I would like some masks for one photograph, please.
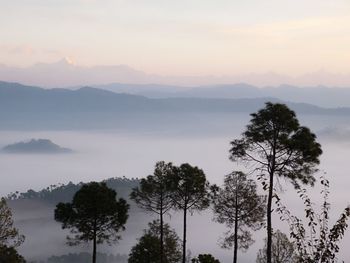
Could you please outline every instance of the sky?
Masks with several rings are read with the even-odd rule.
[[[345,0],[184,0],[12,0],[0,0],[0,64],[25,67],[38,62],[50,63],[67,56],[75,63],[83,66],[124,64],[145,72],[164,75],[228,75],[271,72],[296,76],[322,70],[338,74],[350,74],[350,1]]]

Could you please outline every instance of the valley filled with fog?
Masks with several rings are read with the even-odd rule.
[[[350,263],[350,0],[313,0],[229,1],[195,0],[163,1],[122,0],[0,1],[0,263],[314,263]]]
[[[60,154],[0,154],[0,165],[3,179],[0,187],[0,194],[4,196],[15,191],[39,190],[58,183],[99,181],[113,177],[142,178],[152,173],[156,162],[162,160],[178,165],[187,162],[203,169],[210,183],[222,184],[224,176],[233,170],[242,169],[228,159],[229,142],[240,136],[250,118],[248,113],[238,114],[199,114],[192,118],[181,116],[161,126],[156,120],[147,126],[135,123],[132,129],[104,129],[36,130],[24,129],[0,131],[0,147],[17,142],[41,138],[50,140],[58,145],[72,149],[74,153]],[[348,203],[350,179],[347,165],[350,154],[350,145],[349,118],[345,116],[298,115],[301,124],[309,127],[317,133],[324,152],[321,158],[320,173],[326,172],[331,184],[330,201],[332,205],[331,222],[335,221],[342,210]],[[66,232],[61,230],[59,224],[53,221],[53,213],[44,205],[27,201],[21,209],[15,207],[14,212],[16,223],[22,233],[28,237],[25,242],[18,250],[29,259],[42,259],[46,256],[64,254],[74,251],[90,251],[88,246],[69,247],[65,245]],[[194,255],[201,253],[211,253],[224,262],[231,261],[233,251],[221,249],[218,244],[219,238],[225,230],[225,226],[212,222],[212,212],[208,210],[200,214],[195,214],[188,219],[188,247]],[[115,246],[101,248],[101,252],[128,254],[131,247],[152,218],[140,212],[140,215],[131,214],[126,231],[122,233],[122,240]],[[280,179],[282,201],[298,215],[303,215],[303,205],[290,185],[282,179]],[[255,233],[256,243],[245,253],[239,252],[242,262],[251,262],[255,260],[257,250],[263,246],[264,230]],[[165,219],[177,230],[178,234],[182,235],[182,214],[176,212]],[[313,201],[319,204],[322,200],[320,184],[310,191]],[[287,230],[286,225],[280,222],[277,215],[274,215],[275,227]],[[345,259],[350,257],[350,253],[344,248],[339,258]],[[350,242],[350,236],[348,231],[342,243],[342,248]],[[37,249],[45,245],[45,252]]]

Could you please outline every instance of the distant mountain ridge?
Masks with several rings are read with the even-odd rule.
[[[190,87],[183,87],[175,86],[150,84],[146,85],[112,83],[110,84],[93,86],[93,87],[107,90],[115,92],[123,92],[136,95],[140,95],[152,98],[165,98],[184,97],[189,98],[193,97],[198,98],[228,98],[232,99],[273,97],[281,100],[312,104],[323,107],[350,107],[350,88],[342,88],[321,86],[307,87],[299,87],[288,85],[281,85],[277,87],[268,87],[259,88],[255,86],[243,83],[220,85],[214,85]]]
[[[52,63],[39,63],[26,67],[17,67],[0,65],[0,79],[5,81],[12,82],[17,81],[32,85],[50,87],[78,86],[85,85],[97,85],[103,83],[110,83],[114,82],[143,84],[156,83],[164,85],[194,86],[203,85],[209,85],[233,83],[247,83],[261,87],[270,85],[277,86],[284,84],[308,86],[323,85],[345,87],[350,87],[350,74],[336,74],[321,70],[294,77],[273,72],[240,74],[235,73],[224,75],[210,75],[195,76],[187,75],[183,76],[154,74],[147,73],[124,64],[112,65],[83,66],[75,64],[68,58],[64,58],[60,60]]]
[[[53,128],[74,128],[85,127],[104,128],[117,125],[118,127],[131,126],[154,123],[160,126],[167,124],[176,125],[176,122],[181,122],[186,118],[190,122],[193,114],[205,114],[207,119],[210,115],[216,115],[242,113],[248,114],[255,111],[264,106],[267,101],[286,103],[299,114],[308,114],[342,116],[350,116],[350,108],[345,107],[331,108],[324,108],[310,104],[292,102],[270,97],[232,99],[228,98],[200,98],[196,97],[150,98],[144,96],[113,92],[97,88],[85,87],[76,90],[62,89],[46,89],[18,84],[0,82],[0,120],[2,124],[1,128],[33,127],[33,125],[39,123],[38,127]]]
[[[288,104],[297,111],[302,113],[325,114],[349,114],[350,108],[345,107],[329,108],[325,108],[306,103],[299,103],[288,101],[284,101],[277,98],[268,96],[249,98],[214,98],[189,96],[185,97],[175,96],[168,98],[149,98],[145,96],[123,93],[118,93],[102,89],[87,87],[83,87],[76,90],[62,89],[64,88],[46,89],[14,83],[0,82],[0,111],[10,113],[42,113],[59,112],[63,113],[68,112],[88,112],[124,112],[166,111],[189,112],[193,111],[206,112],[214,112],[218,111],[227,112],[250,112],[260,106],[267,101],[275,101],[283,102]]]
[[[149,75],[143,72],[134,69],[126,65],[98,66],[89,67],[75,66],[68,58],[64,58],[54,63],[38,63],[28,67],[23,68],[19,67],[11,67],[3,65],[0,65],[0,79],[10,82],[15,82],[17,81],[25,83],[30,83],[30,85],[36,85],[48,87],[60,87],[64,86],[85,84],[89,85],[94,84],[115,81],[127,82],[133,79],[141,81],[137,83],[141,83],[149,79]]]

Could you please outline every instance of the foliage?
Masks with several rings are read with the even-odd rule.
[[[276,195],[277,212],[281,215],[281,219],[287,222],[290,227],[290,236],[295,241],[297,254],[298,254],[298,263],[332,263],[337,262],[336,256],[339,251],[339,243],[343,237],[348,225],[347,221],[350,217],[350,206],[346,207],[341,214],[335,224],[331,228],[329,225],[331,204],[328,202],[329,188],[329,182],[323,175],[321,179],[323,201],[320,214],[315,210],[311,201],[307,194],[305,189],[299,189],[298,191],[299,197],[303,200],[305,207],[306,224],[300,219],[292,214],[282,203],[279,197]]]
[[[315,165],[319,164],[319,157],[322,152],[320,144],[316,142],[316,136],[306,127],[300,126],[294,111],[290,110],[285,104],[275,104],[268,102],[265,108],[260,110],[256,113],[251,114],[252,118],[246,130],[243,134],[242,139],[235,140],[231,142],[232,147],[230,150],[231,155],[230,159],[234,161],[242,161],[255,164],[253,169],[259,173],[267,173],[284,177],[290,180],[297,188],[299,181],[305,184],[313,184],[315,180],[312,174],[316,171]]]
[[[83,253],[70,253],[66,255],[56,256],[52,256],[48,258],[47,263],[73,263],[71,262],[78,263],[84,263],[88,262],[91,258],[91,254],[85,252]],[[108,255],[103,253],[97,253],[97,261],[100,263],[126,263],[127,261],[127,257],[126,255],[122,255],[116,254],[118,255],[111,255],[113,254]]]
[[[14,247],[9,247],[4,245],[0,245],[0,263],[24,263],[26,262],[22,256],[18,254],[18,253]]]
[[[175,206],[176,209],[183,210],[185,209],[192,213],[192,212],[206,209],[209,205],[209,184],[203,171],[197,167],[193,166],[189,164],[185,163],[175,168],[175,172],[172,178],[172,195]]]
[[[146,178],[141,179],[139,187],[133,189],[129,197],[136,202],[138,206],[142,208],[147,211],[158,214],[160,219],[160,225],[159,223],[160,231],[160,262],[163,263],[164,252],[163,243],[163,217],[173,206],[171,187],[171,183],[170,179],[174,172],[174,168],[171,163],[167,163],[163,162],[157,162],[155,168],[154,175],[150,175]]]
[[[254,242],[249,229],[258,230],[263,224],[265,213],[265,197],[257,195],[257,184],[252,180],[247,178],[246,174],[237,171],[225,176],[223,189],[216,186],[212,187],[213,199],[212,197],[214,216],[215,221],[226,225],[230,230],[226,232],[222,245],[223,248],[229,248],[234,247],[234,262],[237,262],[237,249],[248,249],[250,245]]]
[[[267,102],[264,108],[255,113],[251,114],[252,118],[241,138],[231,142],[230,159],[236,162],[241,161],[246,164],[250,172],[256,174],[261,181],[264,189],[268,191],[267,210],[267,263],[271,263],[272,229],[272,221],[271,217],[272,209],[272,201],[274,194],[274,181],[276,176],[288,179],[298,190],[300,183],[313,185],[315,181],[313,174],[317,169],[315,168],[319,163],[319,157],[322,152],[320,144],[316,142],[316,136],[306,127],[300,126],[299,122],[296,117],[295,113],[283,104]]]
[[[176,209],[182,210],[184,214],[183,244],[183,257],[182,262],[185,263],[186,261],[186,232],[187,216],[187,212],[193,213],[195,211],[200,211],[208,208],[210,202],[209,199],[209,184],[203,171],[197,167],[192,166],[186,163],[174,168],[175,172],[172,178],[172,195],[174,203]]]
[[[116,192],[113,190],[107,187],[106,183],[91,182],[82,186],[80,190],[75,194],[71,203],[60,203],[56,206],[55,213],[55,220],[62,223],[62,228],[64,229],[69,228],[74,235],[73,237],[67,236],[69,245],[76,245],[82,242],[93,241],[93,263],[96,259],[96,245],[105,242],[108,244],[115,243],[120,239],[119,231],[123,230],[128,217],[128,211],[129,207],[125,200],[123,199],[116,200]]]
[[[149,224],[149,229],[145,230],[143,236],[139,240],[137,244],[132,248],[130,253],[128,263],[153,263],[160,262],[160,255],[159,251],[160,239],[160,221],[154,221]],[[175,231],[171,229],[168,224],[164,224],[164,262],[169,263],[177,263],[181,258],[181,251],[180,240]]]
[[[21,245],[24,241],[24,236],[19,234],[18,230],[14,227],[14,223],[11,210],[8,206],[6,200],[3,198],[1,198],[0,203],[0,246],[12,247],[16,247]]]
[[[296,262],[296,258],[295,247],[293,243],[289,241],[287,235],[277,230],[277,231],[273,233],[272,242],[272,262],[275,263],[294,263]],[[259,250],[257,256],[256,263],[265,263],[267,262],[266,255],[267,243],[266,245],[267,241],[265,238],[265,244],[264,248]]]
[[[220,261],[216,259],[210,254],[199,254],[197,258],[194,258],[190,261],[193,263],[220,263]]]
[[[157,162],[155,167],[154,174],[140,180],[140,183],[138,187],[134,188],[129,197],[136,202],[140,207],[148,211],[161,215],[165,213],[171,209],[173,205],[172,200],[172,195],[170,191],[170,179],[173,174],[173,167],[171,163],[167,163],[163,162]]]

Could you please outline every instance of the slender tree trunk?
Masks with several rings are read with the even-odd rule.
[[[276,146],[278,134],[275,130],[274,134],[272,150],[271,162],[269,168],[269,191],[268,195],[267,214],[267,263],[272,263],[272,237],[273,233],[272,228],[272,206],[273,192],[274,180],[274,176],[276,161]]]
[[[183,231],[183,256],[182,263],[186,263],[186,227],[187,221],[186,223],[187,219],[187,205],[185,205],[184,210],[184,219],[183,217],[184,222]]]
[[[163,263],[164,261],[164,237],[163,220],[163,208],[162,199],[161,197],[160,214],[160,263]]]
[[[96,239],[96,228],[95,226],[94,232],[93,245],[93,249],[92,262],[95,263],[96,263],[96,242],[97,244]]]
[[[267,252],[266,250],[267,256],[267,263],[271,263],[272,261],[272,218],[272,207],[273,187],[273,172],[270,172],[269,192],[268,195],[267,214]]]
[[[238,213],[237,200],[236,201],[235,218],[234,236],[234,252],[233,263],[237,263],[237,259],[238,243]],[[237,195],[236,198],[237,199]]]
[[[237,259],[238,241],[238,208],[238,189],[236,189],[235,204],[236,208],[235,209],[235,234],[234,232],[235,238],[234,242],[233,255],[233,263],[237,263]],[[236,180],[236,187],[237,185],[237,178]]]

